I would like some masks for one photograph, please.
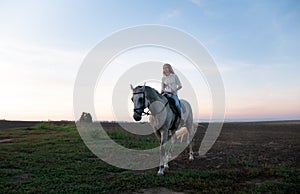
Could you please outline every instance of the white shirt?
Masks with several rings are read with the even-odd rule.
[[[172,73],[171,74],[167,76],[163,76],[162,78],[162,82],[161,87],[163,91],[167,92],[176,91],[177,87],[182,86],[182,85],[177,75]]]

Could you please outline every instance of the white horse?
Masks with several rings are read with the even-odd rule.
[[[171,157],[173,151],[173,147],[176,140],[176,135],[181,138],[187,133],[187,144],[189,144],[189,160],[194,160],[191,142],[191,138],[194,133],[193,119],[193,115],[191,107],[189,103],[185,100],[180,100],[182,109],[182,121],[176,117],[179,117],[172,111],[171,106],[168,99],[164,96],[160,94],[154,89],[148,86],[137,86],[135,89],[131,84],[131,88],[133,92],[132,101],[134,104],[134,112],[133,117],[136,121],[140,121],[144,113],[145,114],[149,115],[149,113],[145,113],[143,109],[148,108],[151,113],[149,120],[151,125],[154,130],[160,137],[160,164],[159,168],[158,175],[164,175],[164,168],[168,168],[168,162]],[[169,132],[173,133],[172,134],[170,148],[168,154],[166,151],[166,144],[168,137]],[[180,129],[179,131],[180,126],[185,126]]]

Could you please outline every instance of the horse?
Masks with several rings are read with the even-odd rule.
[[[193,113],[190,105],[187,101],[182,99],[180,100],[181,106],[184,111],[182,111],[182,119],[177,119],[178,117],[174,112],[168,98],[158,93],[158,91],[151,87],[145,85],[141,86],[134,87],[130,85],[133,93],[131,99],[134,104],[134,110],[133,117],[135,121],[140,121],[143,115],[150,115],[149,120],[150,124],[160,139],[160,161],[159,166],[158,175],[164,175],[164,169],[169,167],[168,162],[171,157],[173,151],[173,147],[176,141],[176,137],[177,133],[182,139],[182,135],[187,134],[187,143],[189,146],[189,160],[194,160],[192,148],[191,138],[194,133],[193,118]],[[168,154],[166,151],[166,145],[168,138],[169,131],[172,135],[170,148]],[[147,107],[149,110],[148,112],[144,112]],[[180,129],[178,128],[181,126],[185,126]]]

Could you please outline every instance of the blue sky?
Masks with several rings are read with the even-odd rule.
[[[172,26],[185,31],[197,38],[208,50],[215,60],[219,68],[225,85],[227,104],[227,119],[251,119],[274,118],[285,119],[300,118],[300,91],[299,87],[300,57],[299,53],[300,47],[300,2],[296,0],[277,1],[265,0],[251,0],[246,1],[234,0],[228,1],[222,0],[210,1],[206,0],[148,1],[143,0],[113,1],[58,1],[18,1],[0,1],[0,91],[9,91],[1,95],[1,104],[0,119],[47,120],[72,119],[72,90],[77,71],[85,55],[98,43],[113,32],[127,27],[145,24],[160,24]]]

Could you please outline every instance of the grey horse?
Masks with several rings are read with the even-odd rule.
[[[193,119],[193,115],[191,107],[189,103],[185,100],[180,99],[181,107],[185,110],[182,116],[182,120],[176,118],[176,114],[172,111],[171,106],[167,98],[159,93],[154,89],[148,86],[138,86],[134,88],[131,84],[131,88],[133,92],[132,101],[134,104],[134,112],[133,117],[135,121],[140,121],[144,113],[149,115],[143,111],[148,108],[150,112],[149,118],[150,124],[155,132],[160,138],[160,163],[159,168],[158,175],[164,175],[164,169],[168,167],[168,162],[171,157],[173,150],[174,143],[176,142],[176,137],[177,133],[182,135],[183,134],[187,134],[187,144],[189,144],[189,160],[194,160],[191,142],[191,138],[194,133]],[[168,154],[166,151],[166,145],[168,137],[170,131],[172,135],[170,148]]]

